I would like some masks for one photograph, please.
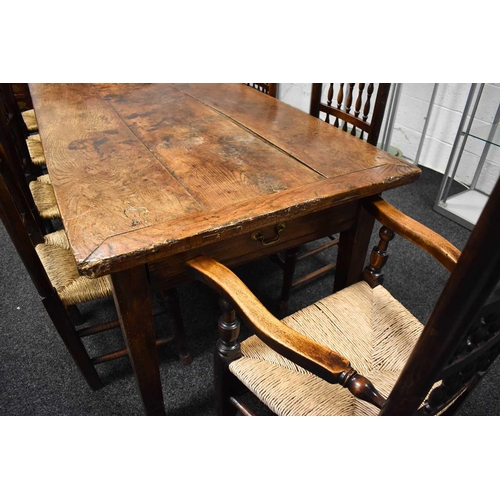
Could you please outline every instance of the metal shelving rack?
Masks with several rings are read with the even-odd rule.
[[[500,132],[498,128],[500,117],[500,103],[497,109],[492,125],[474,126],[475,116],[485,84],[472,83],[470,91],[465,106],[457,134],[443,178],[434,208],[435,210],[467,228],[473,229],[488,199],[488,195],[477,189],[477,184],[491,145],[500,147]],[[450,189],[455,178],[466,143],[470,137],[485,143],[471,184],[464,191],[450,196]]]

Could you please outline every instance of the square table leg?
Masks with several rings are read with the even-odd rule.
[[[111,275],[114,299],[119,318],[122,331],[145,410],[147,415],[165,415],[165,410],[160,376],[149,286],[145,266],[138,266]]]
[[[355,223],[349,230],[345,231],[340,234],[337,262],[334,283],[334,293],[361,280],[366,259],[369,244],[374,225],[375,220],[363,207],[361,203],[359,205]]]

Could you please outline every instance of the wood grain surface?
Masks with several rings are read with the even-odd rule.
[[[412,182],[421,174],[419,169],[294,108],[241,84],[29,84],[48,167],[63,220],[77,264],[83,275],[98,276],[227,239],[284,220],[289,220]]]

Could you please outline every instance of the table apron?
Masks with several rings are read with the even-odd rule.
[[[354,224],[359,202],[355,201],[339,206],[332,207],[325,210],[286,221],[284,229],[279,232],[279,240],[275,241],[278,236],[277,227],[280,222],[265,226],[256,230],[198,248],[182,252],[148,264],[148,271],[151,287],[154,292],[181,284],[190,280],[185,271],[185,264],[188,260],[200,255],[207,255],[230,267],[239,265],[325,237],[351,228]],[[263,242],[252,238],[252,234],[259,232],[263,235]]]

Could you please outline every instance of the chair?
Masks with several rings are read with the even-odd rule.
[[[310,106],[310,114],[318,118],[324,117],[326,122],[376,146],[380,132],[390,88],[390,84],[382,83],[378,85],[376,94],[374,95],[375,84],[359,83],[356,95],[355,83],[339,84],[338,91],[334,89],[334,84],[329,84],[326,102],[322,101],[323,83],[312,83]],[[280,310],[283,314],[287,312],[291,290],[329,273],[335,269],[336,263],[330,263],[299,278],[294,280],[296,266],[299,261],[315,256],[324,251],[337,245],[339,241],[336,236],[332,235],[319,245],[300,254],[300,248],[291,249],[281,255],[274,256],[272,260],[283,269],[284,274],[280,302]],[[372,101],[374,101],[373,112],[371,112]]]
[[[363,209],[381,223],[380,243],[373,249],[369,264],[358,281],[281,321],[272,316],[232,272],[208,257],[200,256],[187,263],[191,277],[198,278],[220,294],[223,313],[219,322],[219,338],[216,349],[214,371],[217,414],[231,415],[238,410],[247,416],[255,413],[241,401],[242,388],[257,396],[274,414],[282,415],[452,415],[473,390],[500,352],[500,236],[497,229],[500,216],[500,182],[498,182],[475,228],[461,253],[451,244],[428,228],[408,217],[377,196],[363,202]],[[450,272],[449,278],[425,327],[383,287],[382,268],[386,261],[388,244],[396,233],[426,251]],[[235,308],[255,335],[238,344],[239,325]]]
[[[41,218],[47,220],[60,219],[60,214],[49,175],[44,172],[45,159],[39,135],[26,137],[26,126],[15,98],[11,84],[0,84],[0,112],[2,116],[2,128],[1,132],[3,136],[8,135],[18,154],[21,159],[20,168],[17,173],[19,182],[23,177],[32,194],[33,202]],[[10,165],[14,165],[11,160]]]
[[[109,276],[92,279],[79,275],[64,229],[50,234],[44,234],[35,219],[28,199],[30,192],[23,189],[15,173],[22,167],[12,167],[12,163],[20,160],[7,134],[1,133],[0,138],[0,219],[4,225],[56,329],[86,381],[93,390],[99,389],[103,385],[94,365],[129,355],[126,348],[90,358],[82,340],[82,338],[119,327],[119,320],[112,321],[77,329],[74,320],[74,305],[112,296],[112,286]],[[178,300],[175,289],[163,293],[161,299],[166,300],[172,311],[173,336],[156,340],[158,346],[175,340],[182,364],[189,364],[192,358],[186,348],[184,332],[178,314]],[[156,314],[163,313],[163,309],[156,311]]]
[[[22,116],[26,129],[25,131],[27,136],[38,131],[38,126],[29,88],[28,84],[24,83],[13,83],[10,84],[14,97]]]
[[[276,98],[277,96],[277,88],[278,84],[276,83],[246,83],[246,85],[251,87],[259,91]]]
[[[6,86],[10,87],[13,99],[17,106],[16,110],[19,118],[19,125],[27,141],[28,149],[31,156],[31,161],[36,165],[42,167],[46,164],[40,137],[38,133],[38,125],[28,84],[24,83],[13,83],[11,84],[3,84],[4,88]]]

